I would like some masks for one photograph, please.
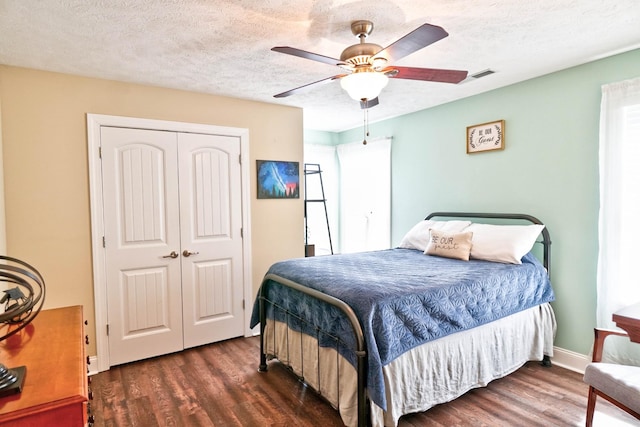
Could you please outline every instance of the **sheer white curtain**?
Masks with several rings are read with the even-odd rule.
[[[335,254],[339,251],[339,245],[337,241],[338,233],[339,185],[339,176],[336,150],[334,146],[315,144],[304,144],[304,164],[319,165],[321,171],[322,183],[324,190],[324,197],[326,201],[327,215],[325,213],[323,204],[315,202],[307,203],[306,231],[306,243],[315,245],[315,255],[322,255],[331,254],[331,248]],[[306,181],[306,198],[310,200],[319,200],[323,198],[319,175],[310,174],[305,177]],[[316,170],[315,166],[309,169]],[[327,228],[327,216],[329,226]]]
[[[640,272],[638,268],[638,242],[640,242],[640,228],[637,223],[640,219],[640,78],[602,86],[602,94],[600,124],[600,192],[599,247],[597,288],[597,323],[599,327],[614,328],[614,324],[611,318],[613,312],[635,302],[640,302]],[[609,337],[605,349],[609,360],[620,363],[631,363],[640,365],[640,352],[638,344],[628,344],[627,340],[616,337]]]
[[[337,149],[340,169],[340,186],[341,194],[340,219],[341,225],[340,229],[341,253],[356,252],[390,248],[390,224],[391,144],[391,138],[382,138],[370,141],[365,146],[361,142],[339,145]]]

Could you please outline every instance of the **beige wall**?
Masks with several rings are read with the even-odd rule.
[[[249,129],[251,184],[252,280],[255,291],[269,266],[275,261],[304,255],[303,222],[303,200],[256,200],[255,159],[303,161],[302,109],[224,97],[4,66],[0,66],[0,128],[4,159],[6,238],[7,254],[24,260],[35,266],[45,278],[47,289],[45,309],[71,305],[83,305],[91,342],[88,354],[95,355],[94,303],[93,294],[86,114],[91,113],[228,126]]]
[[[2,154],[3,150],[2,145],[2,124],[1,120],[0,121],[0,254],[6,254],[6,230],[5,223],[4,190],[4,180],[3,163]],[[0,119],[2,116],[2,101],[0,96]],[[0,285],[0,289],[4,289],[1,287]]]

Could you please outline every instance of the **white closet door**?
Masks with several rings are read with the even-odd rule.
[[[184,133],[178,135],[181,227],[184,341],[185,348],[236,337],[243,335],[243,268],[241,227],[242,221],[240,141],[238,137]]]
[[[109,350],[110,364],[114,365],[181,350],[183,346],[180,249],[178,173],[177,168],[176,133],[122,128],[101,127],[105,238],[106,273],[109,329]]]

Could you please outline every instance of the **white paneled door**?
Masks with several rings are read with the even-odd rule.
[[[238,137],[180,133],[178,137],[179,157],[181,256],[183,289],[182,293],[183,311],[184,345],[187,348],[243,335],[243,298],[242,277],[241,196],[240,143]]]
[[[190,347],[239,336],[243,334],[242,205],[241,199],[240,144],[238,137],[112,127],[101,127],[100,134],[102,158],[105,252],[109,354],[110,366],[177,351]]]

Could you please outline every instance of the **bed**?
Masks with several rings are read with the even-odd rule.
[[[550,302],[555,299],[549,278],[551,240],[547,229],[536,217],[523,214],[500,214],[437,212],[429,215],[407,233],[398,247],[388,250],[287,260],[273,265],[266,274],[254,304],[251,326],[260,325],[260,371],[266,371],[270,360],[277,359],[336,408],[346,426],[396,426],[401,415],[424,411],[435,405],[452,400],[473,388],[485,386],[491,381],[512,373],[528,361],[540,360],[549,365],[552,354],[556,325]]]

